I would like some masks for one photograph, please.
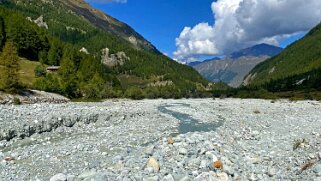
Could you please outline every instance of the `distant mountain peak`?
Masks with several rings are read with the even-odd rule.
[[[243,49],[239,51],[232,53],[229,57],[234,59],[242,57],[250,57],[248,56],[256,57],[267,56],[272,57],[280,53],[283,49],[279,47],[273,45],[265,44],[267,43],[263,43],[261,44],[255,45],[251,47]]]

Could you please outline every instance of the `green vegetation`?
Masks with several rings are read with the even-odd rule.
[[[24,60],[19,63],[22,67],[19,73],[22,84],[29,88],[37,89],[61,94],[73,99],[97,99],[121,97],[126,97],[135,99],[150,98],[166,98],[199,97],[210,96],[206,89],[208,82],[201,77],[194,69],[178,63],[163,55],[150,51],[141,50],[136,48],[131,44],[123,39],[94,26],[82,18],[70,12],[67,6],[63,6],[57,1],[53,1],[54,5],[49,5],[44,3],[32,0],[28,3],[17,1],[17,5],[10,0],[0,2],[0,41],[7,42],[12,41],[17,50],[17,54]],[[124,52],[131,59],[126,61],[124,65],[113,67],[107,67],[101,63],[101,49],[108,47],[111,53]],[[49,29],[42,28],[26,18],[27,16],[35,19],[42,15],[48,24]],[[46,73],[46,67],[51,65],[60,66],[59,72],[54,73]],[[83,53],[79,51],[81,47],[86,47],[90,54]]]
[[[228,97],[251,98],[259,98],[270,99],[287,98],[294,101],[299,100],[311,99],[312,100],[321,100],[321,28],[321,24],[319,24],[306,35],[305,37],[291,45],[278,55],[256,66],[250,73],[251,79],[248,86],[236,89],[216,90],[214,92],[214,97]]]
[[[274,84],[278,86],[277,84],[287,82],[290,84],[291,80],[302,78],[306,78],[310,74],[316,75],[321,67],[321,24],[320,24],[314,28],[303,38],[294,43],[288,47],[282,52],[278,55],[260,64],[253,69],[250,74],[254,75],[255,73],[255,78],[249,83],[252,85],[259,85],[266,84],[269,82],[274,82],[268,85]],[[286,90],[292,90],[294,86],[287,86]],[[272,88],[275,89],[280,89],[278,88]]]
[[[0,76],[0,90],[3,90],[7,92],[16,92],[16,90],[20,87],[18,74],[19,68],[19,60],[16,49],[15,48],[12,42],[6,42],[5,47],[4,45],[3,51],[0,58],[0,69],[1,67]]]

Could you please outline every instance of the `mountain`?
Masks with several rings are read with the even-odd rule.
[[[266,44],[263,43],[263,44],[256,45],[252,47],[248,48],[232,53],[230,56],[232,59],[236,59],[242,57],[254,57],[267,56],[272,57],[280,53],[283,49],[279,47],[274,46]]]
[[[149,41],[145,40],[142,36],[129,26],[125,23],[121,22],[114,18],[97,9],[93,8],[88,4],[82,0],[60,0],[61,3],[65,4],[69,8],[76,14],[81,17],[82,17],[94,25],[95,27],[100,28],[111,33],[120,37],[133,44],[135,47],[157,53],[160,53]]]
[[[197,65],[200,64],[215,60],[220,60],[220,58],[216,57],[212,59],[208,59],[203,61],[196,61],[188,63],[189,64],[187,65],[192,67]]]
[[[249,73],[251,69],[255,67],[256,65],[277,54],[283,49],[281,48],[270,45],[264,44],[259,44],[261,45],[256,45],[252,47],[241,50],[237,52],[233,53],[225,58],[220,60],[211,60],[193,65],[191,66],[195,69],[205,78],[210,81],[215,82],[223,82],[233,87],[237,87],[241,85],[245,76]]]
[[[32,75],[21,75],[25,87],[59,93],[72,98],[105,98],[112,97],[151,98],[162,97],[166,98],[175,97],[187,97],[200,95],[207,90],[208,81],[204,79],[192,68],[181,64],[163,55],[151,44],[127,25],[92,7],[84,1],[80,0],[28,0],[24,1],[16,0],[1,0],[0,5],[0,51],[6,42],[13,42],[20,58],[24,60],[24,64],[32,65],[27,72],[36,72]],[[58,72],[46,74],[45,68],[50,65],[61,67]],[[28,80],[23,76],[33,77]],[[35,64],[31,62],[40,62]]]
[[[278,55],[264,62],[257,65],[247,76],[244,82],[245,85],[259,86],[263,86],[267,88],[272,91],[285,91],[297,89],[320,88],[321,86],[320,82],[321,76],[320,71],[321,73],[321,41],[320,43],[321,35],[321,24],[319,24],[309,32],[306,36],[290,45],[283,51]]]

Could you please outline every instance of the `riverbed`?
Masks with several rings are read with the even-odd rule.
[[[321,180],[321,103],[314,101],[291,102],[286,100],[271,101],[267,100],[216,99],[197,99],[161,100],[136,101],[126,100],[110,100],[100,103],[37,104],[16,106],[0,105],[0,180],[57,180],[137,180],[162,180],[166,181],[207,180]],[[213,163],[219,161],[224,165],[217,169]]]

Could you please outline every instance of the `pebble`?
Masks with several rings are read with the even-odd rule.
[[[183,148],[180,148],[179,150],[179,154],[184,155],[186,155],[188,153],[187,149]]]
[[[151,157],[150,157],[147,163],[147,168],[153,168],[155,172],[159,172],[160,170],[160,166],[158,162],[155,158]]]
[[[67,181],[67,176],[64,174],[60,173],[58,174],[57,174],[50,178],[50,181]]]

